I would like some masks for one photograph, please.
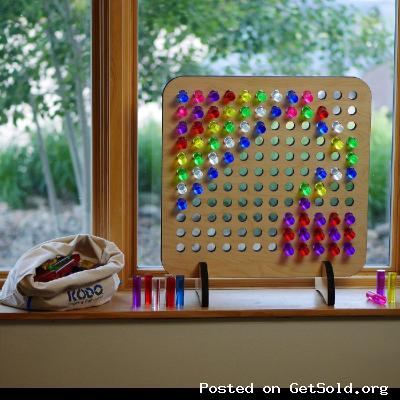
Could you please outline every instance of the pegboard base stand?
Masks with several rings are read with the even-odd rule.
[[[321,268],[321,276],[315,278],[315,288],[320,294],[324,300],[327,305],[332,306],[335,304],[335,280],[334,276],[333,267],[330,261],[323,261]]]
[[[198,276],[196,279],[196,291],[200,304],[201,307],[208,307],[209,305],[209,284],[208,267],[206,262],[200,262],[198,265]]]

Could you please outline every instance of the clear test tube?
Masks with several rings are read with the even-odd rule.
[[[132,308],[140,308],[141,306],[141,276],[134,276],[133,279],[133,291],[132,304]]]
[[[377,294],[385,296],[385,270],[377,270],[376,275],[376,292]]]
[[[396,287],[397,273],[395,272],[389,272],[388,275],[387,294],[388,303],[396,303]]]
[[[157,277],[153,277],[152,282],[152,309],[155,310],[159,310],[161,307],[161,290],[162,282],[163,278]]]

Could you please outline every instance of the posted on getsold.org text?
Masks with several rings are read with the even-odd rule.
[[[366,385],[368,386],[355,387],[353,383],[343,384],[339,383],[331,385],[321,382],[310,384],[302,384],[295,382],[291,383],[289,387],[283,388],[275,385],[255,386],[253,382],[245,386],[235,386],[231,384],[223,385],[212,385],[202,381],[199,386],[200,394],[254,394],[277,395],[283,393],[297,394],[301,395],[312,394],[334,394],[357,395],[366,395],[385,396],[389,394],[389,386]]]

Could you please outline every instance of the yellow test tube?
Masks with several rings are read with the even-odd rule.
[[[387,294],[388,303],[396,303],[396,287],[397,273],[395,272],[389,272],[388,275]]]

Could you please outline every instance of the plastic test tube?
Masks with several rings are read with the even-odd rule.
[[[388,304],[389,303],[396,303],[396,287],[397,273],[393,272],[389,272],[388,275],[387,295]]]
[[[152,282],[153,276],[151,275],[145,275],[144,279],[145,283],[145,305],[151,305],[152,301]]]
[[[132,307],[135,308],[140,308],[141,306],[141,276],[134,276],[133,279],[133,300]]]
[[[380,295],[385,295],[385,270],[377,270],[376,281],[376,293]]]
[[[184,306],[184,275],[177,275],[176,278],[176,308],[183,308]]]
[[[155,310],[159,310],[161,306],[160,298],[162,278],[156,277],[154,277],[152,281],[152,309]]]
[[[175,277],[171,275],[170,275],[166,277],[166,307],[175,307]]]
[[[386,298],[384,295],[381,295],[376,293],[372,291],[368,291],[367,290],[366,295],[368,299],[376,304],[382,305],[386,304],[387,299]]]

